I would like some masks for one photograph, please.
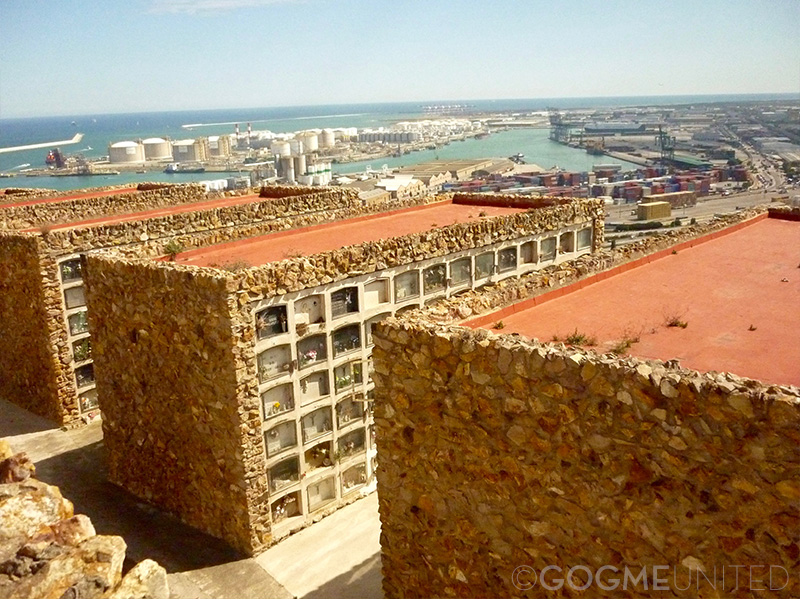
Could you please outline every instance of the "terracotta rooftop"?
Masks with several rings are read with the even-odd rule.
[[[668,250],[644,259],[640,265],[623,265],[593,278],[467,322],[468,326],[490,328],[499,321],[503,321],[502,333],[518,333],[547,342],[557,337],[562,341],[575,332],[596,339],[595,351],[605,352],[627,339],[639,339],[630,345],[629,354],[648,359],[679,359],[681,366],[701,371],[724,371],[770,383],[800,385],[800,228],[800,223],[768,218],[764,215],[735,227],[675,247],[677,255]]]
[[[19,207],[40,204],[44,204],[60,202],[79,199],[93,198],[118,195],[127,193],[138,192],[137,186],[136,187],[125,188],[78,194],[74,194],[61,196],[41,197],[17,202],[0,204],[0,208],[11,207]]]
[[[90,219],[51,226],[51,230],[72,229],[82,227],[114,224],[129,221],[135,221],[176,214],[198,211],[208,209],[227,207],[254,202],[261,199],[258,194],[251,194],[243,196],[219,198],[212,200],[207,200],[151,209],[135,212],[101,216]],[[34,231],[40,228],[33,228],[28,231]]]
[[[418,233],[439,227],[481,219],[480,213],[484,213],[486,218],[525,212],[521,209],[501,207],[460,205],[445,201],[427,205],[306,227],[213,246],[183,253],[177,256],[177,262],[202,266],[222,265],[238,261],[245,261],[252,266],[282,260],[296,254],[309,255],[367,242]]]

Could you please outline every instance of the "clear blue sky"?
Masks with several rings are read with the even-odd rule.
[[[736,93],[800,93],[800,0],[675,0],[668,2],[641,0],[542,1],[534,0],[141,0],[0,0],[0,117],[192,109],[460,99],[568,97]]]

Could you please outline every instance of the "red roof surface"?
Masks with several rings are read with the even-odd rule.
[[[212,200],[193,202],[147,210],[113,215],[102,216],[90,219],[51,226],[51,230],[68,229],[87,226],[108,225],[123,222],[147,219],[182,213],[193,212],[208,209],[232,206],[249,203],[261,199],[257,193],[244,196],[220,198]],[[29,231],[37,230],[40,228],[33,228]]]
[[[538,297],[464,324],[469,326],[490,328],[499,320],[503,321],[502,333],[518,333],[547,342],[557,336],[562,340],[575,331],[597,339],[596,350],[604,353],[625,338],[640,338],[630,347],[629,354],[643,358],[667,360],[677,358],[682,366],[701,371],[730,372],[769,383],[800,385],[800,223],[774,219],[758,218],[737,230],[688,247],[679,244],[677,254],[665,251],[662,256],[633,269],[626,265],[588,285],[585,281],[550,294],[553,299]],[[665,324],[672,316],[686,323],[686,327],[669,327]]]
[[[92,198],[108,196],[113,196],[137,191],[136,187],[117,189],[62,196],[52,197],[44,197],[12,203],[6,203],[0,204],[0,208],[9,207],[18,207],[39,204],[43,204],[60,202],[79,199]],[[9,197],[15,197],[13,195]]]
[[[478,220],[482,211],[488,217],[520,213],[526,210],[501,207],[456,205],[449,201],[427,205],[296,229],[190,251],[179,255],[176,262],[201,266],[221,265],[244,260],[252,266],[282,260],[296,254],[309,255],[357,244],[422,232],[437,227]]]

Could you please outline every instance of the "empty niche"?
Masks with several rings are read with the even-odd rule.
[[[560,252],[565,253],[573,252],[575,249],[575,232],[565,232],[560,235]]]
[[[388,280],[383,279],[367,283],[364,288],[364,308],[367,310],[374,308],[389,301],[389,291]]]
[[[324,312],[323,295],[313,295],[295,301],[294,307],[295,311],[295,322],[297,326],[319,323],[323,323],[325,319]]]
[[[521,245],[521,259],[523,263],[528,264],[537,262],[538,258],[537,245],[537,241],[530,241]]]

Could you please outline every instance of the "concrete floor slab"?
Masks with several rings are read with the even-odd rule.
[[[76,513],[85,514],[92,519],[98,534],[121,535],[128,546],[125,570],[147,557],[156,560],[167,569],[172,598],[236,598],[347,597],[381,598],[380,529],[376,493],[372,494],[332,514],[313,526],[289,537],[256,558],[245,558],[221,541],[184,524],[177,519],[142,501],[106,480],[101,422],[97,421],[84,427],[66,431],[0,398],[0,439],[6,438],[15,452],[27,452],[36,465],[38,478],[59,488],[74,504]]]
[[[301,598],[381,598],[380,527],[377,492],[339,510],[312,526],[293,535],[256,557],[256,561],[295,596]]]

